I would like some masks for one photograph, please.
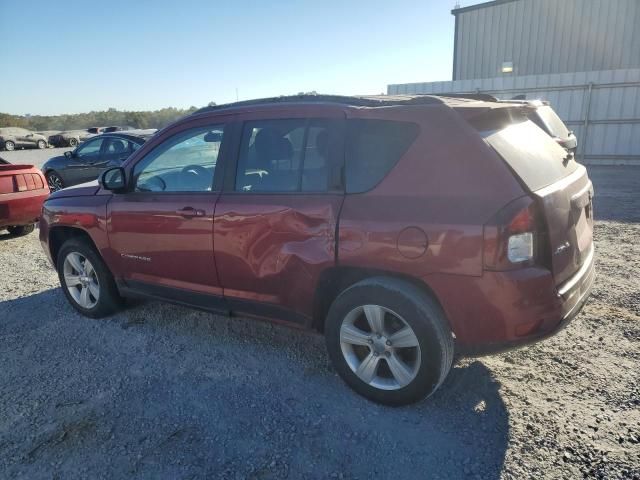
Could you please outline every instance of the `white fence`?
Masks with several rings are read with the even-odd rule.
[[[559,74],[523,76],[422,83],[388,85],[388,94],[487,93],[502,99],[509,99],[521,95],[528,99],[539,99],[548,100],[559,115],[576,134],[579,143],[578,154],[583,162],[591,164],[640,164],[640,69],[629,69]]]

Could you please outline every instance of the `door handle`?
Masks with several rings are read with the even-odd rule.
[[[201,217],[205,216],[205,211],[200,209],[196,209],[192,207],[184,207],[184,208],[177,210],[176,211],[177,214],[181,216],[186,218]]]

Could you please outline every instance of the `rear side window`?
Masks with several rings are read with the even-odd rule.
[[[236,177],[235,190],[241,192],[324,192],[333,190],[336,182],[332,177],[335,170],[334,166],[338,162],[342,151],[341,142],[342,122],[328,119],[301,119],[272,119],[247,122],[244,127]]]
[[[523,122],[511,124],[504,128],[482,132],[481,134],[489,144],[507,163],[526,185],[533,191],[540,189],[562,179],[577,169],[579,165],[554,140],[529,119]]]
[[[377,185],[390,171],[415,140],[420,128],[414,123],[379,120],[367,120],[356,119],[347,121],[347,133],[345,153],[345,169],[346,193],[358,193],[368,191]]]

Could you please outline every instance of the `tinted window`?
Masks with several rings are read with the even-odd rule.
[[[418,135],[419,127],[412,123],[378,120],[349,120],[347,124],[347,135],[345,153],[345,166],[346,188],[347,193],[354,193],[363,192],[371,189],[379,183],[396,164]]]
[[[340,140],[341,122],[333,120],[317,119],[289,119],[285,120],[267,120],[248,122],[244,126],[236,179],[236,190],[248,192],[294,192],[298,191],[321,192],[329,190],[334,183],[330,178],[333,162],[338,159],[342,149]]]
[[[128,140],[117,138],[105,138],[104,152],[109,155],[127,154],[131,152],[131,148]]]
[[[509,165],[526,185],[533,191],[554,183],[576,170],[578,165],[575,161],[567,157],[567,152],[561,147],[548,135],[531,121],[518,122],[501,129],[481,132],[485,139]]]
[[[190,129],[173,136],[158,146],[137,163],[134,169],[135,190],[145,192],[200,192],[211,191],[224,130],[222,125]]]

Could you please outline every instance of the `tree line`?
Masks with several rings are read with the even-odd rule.
[[[35,131],[54,130],[64,130],[85,129],[91,127],[96,127],[116,125],[126,125],[141,129],[154,128],[161,128],[186,115],[193,113],[197,108],[193,106],[187,109],[179,109],[171,107],[153,111],[120,111],[114,108],[103,111],[94,111],[87,113],[69,114],[50,116],[35,115],[23,116],[0,113],[0,127],[20,127]]]

